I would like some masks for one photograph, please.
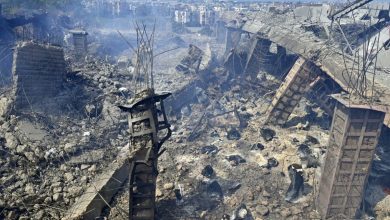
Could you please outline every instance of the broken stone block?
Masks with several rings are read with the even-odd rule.
[[[227,139],[230,140],[238,140],[242,137],[241,136],[239,132],[236,128],[234,128],[230,129],[227,133]]]
[[[225,214],[222,216],[222,220],[230,220],[230,215]]]
[[[251,150],[264,150],[265,148],[265,146],[264,145],[260,143],[255,143],[257,144],[253,144],[251,147]]]
[[[303,165],[307,168],[312,168],[312,167],[316,168],[319,164],[319,162],[318,158],[314,155],[312,151],[307,144],[300,144],[297,151],[298,155],[301,160]]]
[[[239,206],[234,212],[230,219],[233,220],[239,220],[246,219],[246,218],[248,215],[248,211],[245,205],[243,204]]]
[[[221,199],[223,198],[223,192],[221,187],[219,183],[215,180],[214,180],[209,183],[208,182],[207,188],[207,192],[210,198],[214,198]]]
[[[0,99],[0,117],[5,115],[7,113],[8,109],[8,104],[9,100],[7,98],[3,97],[1,98]]]
[[[6,141],[6,147],[10,149],[14,149],[18,146],[19,142],[17,139],[12,133],[6,132],[4,137]]]
[[[90,165],[86,164],[82,164],[80,168],[81,170],[85,170],[91,167]]]
[[[301,144],[297,146],[299,147],[298,148],[297,152],[299,156],[301,159],[304,158],[308,158],[312,153],[312,152],[308,145],[306,144]]]
[[[214,172],[214,171],[211,165],[206,165],[208,166],[205,166],[201,173],[202,175],[209,178],[213,176]]]
[[[24,155],[27,159],[28,160],[31,162],[35,163],[37,159],[34,153],[35,152],[28,151],[30,152],[24,152]]]
[[[65,172],[64,177],[67,182],[73,181],[74,179],[74,175],[71,173],[66,173]]]
[[[230,163],[232,166],[236,166],[240,164],[240,163],[244,163],[247,161],[239,155],[229,155],[231,156],[227,156],[226,158]]]
[[[16,152],[20,154],[21,154],[29,149],[28,148],[26,145],[18,145],[16,149]]]
[[[214,145],[210,145],[202,147],[201,151],[199,151],[203,154],[213,155],[217,154],[218,150],[219,151],[218,147],[217,147]]]
[[[156,197],[162,197],[164,195],[161,190],[157,188],[156,191]]]
[[[35,192],[34,188],[32,184],[27,184],[25,188],[25,192],[28,194],[30,194],[30,195],[35,193]]]
[[[310,135],[307,135],[306,138],[305,143],[307,144],[311,144],[316,145],[314,144],[319,144],[319,143],[318,139]]]
[[[60,201],[58,200],[62,199],[62,194],[60,193],[55,193],[53,196],[53,201]]]
[[[70,153],[75,151],[76,149],[76,144],[72,143],[66,143],[64,147],[64,151],[67,153]]]
[[[172,190],[174,188],[174,184],[172,183],[167,183],[163,185],[163,188],[166,190]]]
[[[87,170],[90,172],[96,172],[97,168],[98,167],[94,164]]]
[[[273,130],[269,128],[261,128],[260,133],[264,140],[268,142],[272,140],[276,135],[276,132]]]
[[[267,216],[269,214],[269,210],[266,206],[260,205],[256,207],[256,213],[257,213],[262,216]]]
[[[229,193],[232,194],[238,190],[241,186],[241,183],[237,182],[233,183],[228,189]]]
[[[274,157],[270,157],[272,158],[269,158],[267,164],[267,168],[270,169],[274,167],[276,167],[280,164],[279,163]]]

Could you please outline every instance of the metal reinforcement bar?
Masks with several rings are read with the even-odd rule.
[[[343,8],[335,12],[330,15],[329,14],[329,19],[333,20],[333,21],[361,7],[374,0],[358,0],[349,4]]]

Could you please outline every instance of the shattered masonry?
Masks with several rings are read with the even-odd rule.
[[[359,55],[363,42],[381,32],[380,44],[387,40],[389,17],[388,5],[381,7],[370,6],[357,11],[356,16],[344,15],[339,27],[333,27],[329,14],[345,5],[293,3],[285,4],[208,3],[199,5],[192,3],[168,4],[155,1],[151,3],[106,2],[92,3],[77,13],[81,17],[42,15],[54,20],[55,32],[74,39],[63,48],[41,39],[24,39],[25,30],[39,34],[40,15],[24,21],[32,24],[22,28],[3,17],[0,3],[0,30],[0,53],[2,57],[4,39],[17,42],[14,55],[13,92],[9,94],[0,86],[0,199],[0,219],[93,219],[97,218],[120,219],[221,219],[228,220],[271,219],[321,219],[388,218],[390,211],[389,127],[390,110],[389,69],[378,67],[373,92],[359,101],[351,89],[361,78],[344,74],[353,61],[344,58],[351,46]],[[153,92],[141,95],[133,84],[149,78],[138,75],[149,71],[135,71],[138,54],[129,56],[136,36],[128,27],[129,20],[144,18],[147,26],[156,24],[156,62],[154,67],[156,91],[169,91],[173,93],[159,109]],[[11,39],[17,30],[22,31],[23,39]],[[100,20],[96,23],[83,19],[91,15]],[[352,39],[352,45],[345,45],[343,34]],[[167,123],[164,107],[172,120],[172,126]],[[368,73],[366,91],[372,82]],[[386,64],[389,52],[381,56]],[[159,150],[166,139],[165,149]],[[348,31],[339,34],[338,28]],[[87,40],[88,32],[94,35]],[[157,14],[162,17],[151,19]],[[25,17],[16,15],[17,20]]]

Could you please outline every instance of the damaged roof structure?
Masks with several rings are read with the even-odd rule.
[[[7,2],[0,19],[0,47],[1,70],[0,111],[0,219],[200,219],[380,219],[390,218],[390,130],[389,45],[390,5],[368,0],[358,0],[347,3],[328,4],[300,3],[243,3],[229,2],[181,3],[174,1],[158,1],[135,3],[124,1],[109,3],[85,1],[72,5],[60,2],[57,6]],[[177,14],[183,7],[212,14],[214,18],[196,28],[178,21]],[[27,11],[34,6],[49,11],[40,15],[14,17],[16,5]],[[13,27],[9,21],[24,20]]]

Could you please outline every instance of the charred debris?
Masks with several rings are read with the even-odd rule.
[[[2,0],[0,7],[0,219],[223,219],[227,220],[252,219],[390,219],[390,151],[389,128],[390,96],[389,79],[390,67],[389,4],[366,0],[346,1],[332,4],[298,3],[221,2],[145,1],[63,1],[43,4],[39,1],[12,1]]]

